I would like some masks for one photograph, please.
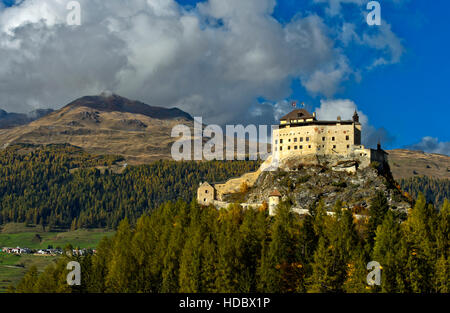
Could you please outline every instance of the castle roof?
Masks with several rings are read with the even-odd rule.
[[[281,193],[276,189],[268,196],[271,197],[282,197]]]
[[[311,118],[315,120],[315,116],[308,112],[307,110],[303,109],[296,109],[281,118],[281,120],[288,120],[307,119],[311,119]]]

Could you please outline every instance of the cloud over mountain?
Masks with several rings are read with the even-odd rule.
[[[441,142],[436,138],[428,136],[426,136],[418,143],[406,146],[405,148],[412,150],[416,150],[423,151],[429,153],[434,153],[446,155],[450,156],[450,142]]]
[[[65,0],[23,0],[12,7],[0,9],[0,92],[4,109],[25,112],[38,108],[54,108],[86,94],[97,94],[107,90],[157,106],[171,107],[176,106],[194,115],[201,115],[210,123],[224,123],[242,119],[261,97],[275,103],[290,97],[292,80],[297,79],[308,93],[325,97],[332,97],[344,81],[352,78],[358,70],[354,68],[342,46],[341,30],[329,25],[325,19],[305,10],[286,23],[278,22],[272,15],[276,2],[272,0],[208,0],[188,9],[171,0],[80,0],[82,26],[68,26],[66,22],[67,12]],[[377,31],[371,49],[388,51],[396,36],[388,29]]]

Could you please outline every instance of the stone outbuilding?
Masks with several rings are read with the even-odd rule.
[[[207,206],[214,203],[214,201],[216,198],[216,191],[214,187],[207,182],[203,182],[205,183],[201,183],[197,191],[197,200],[199,204]]]

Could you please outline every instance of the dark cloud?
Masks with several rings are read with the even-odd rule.
[[[422,138],[422,140],[418,143],[406,146],[405,147],[406,149],[423,151],[429,153],[435,153],[450,156],[450,142],[439,142],[438,138],[435,138],[427,136],[427,137]]]

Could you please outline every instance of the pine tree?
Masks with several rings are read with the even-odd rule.
[[[409,274],[406,281],[412,292],[430,292],[432,289],[432,276],[434,272],[435,256],[433,244],[434,240],[432,235],[435,231],[431,228],[435,219],[433,207],[427,205],[424,195],[420,194],[413,209],[409,215],[407,220],[404,224],[404,233],[408,252],[406,268]]]
[[[378,191],[375,196],[371,199],[369,211],[368,235],[368,241],[371,246],[373,246],[374,237],[378,226],[382,224],[385,216],[389,209],[388,203],[386,197],[382,191]]]
[[[195,293],[200,291],[201,276],[201,251],[202,239],[200,229],[197,224],[193,224],[187,234],[187,240],[181,255],[180,268],[179,280],[179,284],[180,292],[185,293]]]
[[[390,211],[388,211],[382,224],[377,228],[373,253],[373,260],[378,262],[382,267],[382,283],[381,287],[383,292],[393,293],[397,291],[397,283],[398,273],[403,270],[400,263],[398,261],[398,255],[400,248],[402,234],[401,233],[399,221],[395,219],[394,214]]]
[[[449,257],[445,258],[443,254],[439,259],[436,264],[436,268],[434,276],[435,284],[435,292],[444,293],[449,293],[450,291],[450,259]]]
[[[17,286],[15,290],[16,293],[31,293],[38,292],[35,287],[38,279],[38,274],[37,267],[33,265],[21,280]]]
[[[131,245],[133,234],[129,224],[128,219],[124,219],[119,225],[117,232],[114,237],[114,242],[112,256],[109,264],[108,275],[106,279],[106,284],[109,291],[126,293],[131,292],[136,292],[139,281],[136,276],[136,262],[133,257],[132,252]]]

